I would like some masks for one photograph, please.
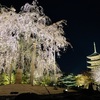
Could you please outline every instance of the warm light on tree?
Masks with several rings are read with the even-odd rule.
[[[78,87],[82,86],[84,88],[88,89],[89,88],[89,84],[92,82],[91,78],[86,75],[80,74],[79,73],[76,77],[76,84]]]

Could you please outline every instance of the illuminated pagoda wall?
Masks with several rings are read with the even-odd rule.
[[[92,55],[87,56],[87,60],[88,58],[87,63],[88,64],[87,68],[91,69],[89,70],[96,69],[99,65],[100,67],[100,55],[96,50],[96,46],[94,41],[94,53],[90,54]]]

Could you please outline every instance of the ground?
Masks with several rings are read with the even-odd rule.
[[[63,90],[65,90],[65,88],[59,88],[58,86],[56,90],[54,87],[46,86],[47,87],[43,86],[32,86],[29,84],[8,84],[10,85],[6,85],[0,86],[0,100],[13,100],[17,97],[16,96],[22,93],[34,93],[40,95],[41,99],[39,100],[49,100],[47,99],[54,100],[86,100],[84,99],[93,100],[100,100],[100,93],[99,91],[87,90],[76,91],[74,90],[69,90],[65,93],[63,93]]]
[[[17,95],[21,93],[28,93],[26,92],[35,93],[41,95],[52,94],[56,94],[63,93],[64,88],[59,88],[58,86],[56,90],[54,87],[46,86],[47,87],[43,86],[33,86],[29,84],[10,84],[8,85],[4,85],[0,86],[0,96],[5,95]]]
[[[0,86],[0,100],[15,100],[16,97],[19,97],[21,93],[21,95],[24,95],[23,97],[26,98],[26,97],[24,97],[24,96],[28,96],[28,94],[34,94],[34,95],[36,94],[36,95],[38,95],[39,98],[41,98],[41,100],[47,100],[50,99],[50,100],[62,100],[62,98],[64,98],[64,96],[63,96],[64,93],[63,93],[65,89],[65,88],[59,88],[59,87],[56,87],[56,88],[55,87],[50,87],[50,86],[33,86],[29,84],[9,84],[9,85],[2,85],[2,86]],[[74,90],[70,90],[68,92],[75,92]],[[28,94],[25,93],[28,93]],[[24,100],[22,99],[22,100]],[[25,94],[25,95],[24,94]],[[18,99],[19,100],[19,99]],[[26,100],[26,99],[25,100]],[[39,99],[40,100],[40,99]]]

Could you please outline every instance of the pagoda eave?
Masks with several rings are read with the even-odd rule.
[[[87,66],[87,68],[94,69],[98,67],[98,65],[96,66]]]
[[[100,55],[95,55],[97,56],[87,56],[88,59],[95,60],[100,59]]]

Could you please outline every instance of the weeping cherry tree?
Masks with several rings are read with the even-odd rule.
[[[40,5],[39,7],[38,4],[37,0],[33,0],[32,4],[27,3],[23,6],[21,8],[19,13],[17,13],[15,8],[10,8],[3,6],[0,7],[0,73],[7,73],[9,76],[10,77],[13,70],[21,69],[23,74],[25,72],[27,72],[28,73],[30,77],[30,81],[32,85],[34,84],[34,80],[42,77],[45,75],[52,75],[56,78],[57,77],[59,77],[59,72],[61,72],[60,68],[57,65],[56,59],[56,55],[60,57],[60,53],[61,49],[66,50],[66,49],[70,44],[66,39],[64,35],[65,33],[63,29],[63,24],[66,24],[66,21],[64,20],[59,21],[55,23],[52,23],[51,19],[47,16],[44,14],[43,9]]]

